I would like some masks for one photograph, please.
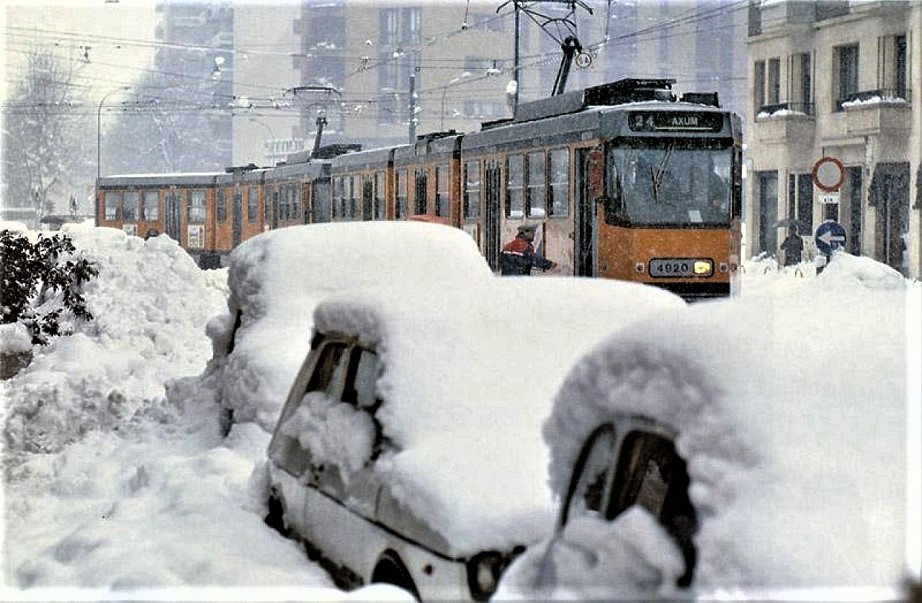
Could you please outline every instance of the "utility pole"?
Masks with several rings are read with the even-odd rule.
[[[409,142],[410,144],[414,143],[416,139],[417,121],[417,95],[415,87],[416,81],[416,75],[415,72],[409,76],[409,99],[408,103],[409,117]],[[419,70],[418,66],[414,71]]]
[[[518,105],[520,84],[519,80],[520,60],[520,13],[518,0],[513,0],[514,10],[514,50],[513,79],[515,82],[515,86],[513,94],[513,114],[514,116]]]

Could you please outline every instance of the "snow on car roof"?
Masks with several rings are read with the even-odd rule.
[[[320,332],[351,335],[378,349],[385,367],[377,385],[382,404],[377,414],[385,436],[394,442],[397,452],[378,466],[394,489],[395,495],[463,553],[535,541],[553,525],[554,504],[546,482],[547,450],[541,439],[541,425],[550,412],[552,398],[572,362],[606,334],[644,315],[685,304],[681,299],[662,290],[621,282],[557,277],[537,278],[498,278],[470,287],[446,290],[429,286],[358,292],[326,299],[315,310],[315,325]]]
[[[232,334],[234,323],[240,310],[240,326],[234,335],[234,353],[227,358],[222,377],[221,403],[235,412],[235,422],[255,420],[270,433],[295,375],[309,349],[314,305],[328,295],[361,287],[400,287],[407,283],[426,281],[451,291],[463,282],[493,279],[492,273],[471,237],[459,229],[418,222],[361,222],[319,224],[290,227],[261,234],[244,242],[231,253],[228,271],[229,313],[211,322],[208,332],[214,343],[216,357],[222,357]]]
[[[558,496],[566,490],[579,450],[591,430],[619,413],[644,414],[677,431],[677,450],[685,458],[692,483],[690,493],[701,523],[695,538],[698,556],[694,585],[701,591],[740,588],[899,587],[903,578],[907,540],[907,309],[906,281],[892,269],[867,259],[841,254],[827,271],[802,289],[803,295],[761,296],[689,307],[636,324],[611,337],[573,369],[557,396],[544,436],[552,449],[551,484]]]

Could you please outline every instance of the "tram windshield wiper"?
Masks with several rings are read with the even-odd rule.
[[[654,201],[658,203],[660,186],[671,156],[676,143],[672,142],[666,149],[661,160],[658,168],[650,167],[653,189]]]

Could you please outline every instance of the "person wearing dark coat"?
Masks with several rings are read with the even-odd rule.
[[[524,224],[518,227],[517,236],[503,246],[500,257],[500,275],[530,275],[533,267],[539,268],[543,270],[554,268],[557,264],[536,254],[533,243],[536,232],[536,225]]]
[[[803,241],[795,228],[784,240],[781,244],[781,248],[784,252],[784,265],[789,266],[798,264],[802,261]]]

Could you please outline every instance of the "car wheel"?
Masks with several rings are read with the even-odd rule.
[[[390,584],[409,592],[417,601],[421,600],[420,596],[411,576],[405,566],[395,554],[389,552],[382,556],[372,575],[371,583],[379,583]]]
[[[268,512],[264,520],[267,525],[277,531],[284,536],[288,537],[290,532],[284,521],[284,506],[274,491],[270,495],[268,501]]]

